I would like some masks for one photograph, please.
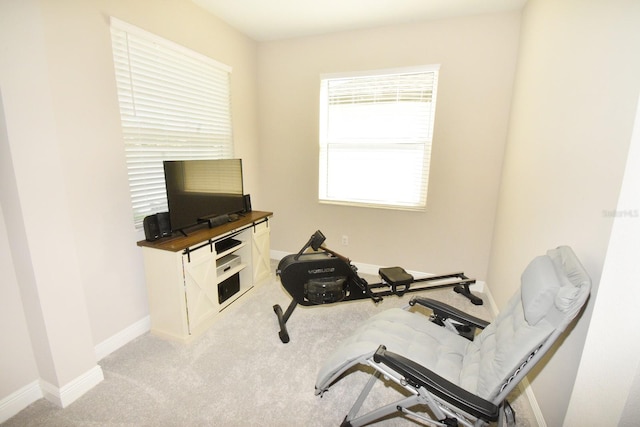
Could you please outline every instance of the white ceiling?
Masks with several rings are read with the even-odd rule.
[[[191,0],[253,39],[259,41],[268,41],[359,29],[377,27],[458,16],[474,15],[521,9],[527,0]]]

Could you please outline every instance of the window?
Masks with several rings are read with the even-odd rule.
[[[384,71],[361,74],[321,76],[319,202],[414,210],[426,209],[426,202],[439,66],[428,66],[416,68]]]
[[[130,190],[136,228],[141,228],[144,217],[158,212],[167,211],[166,193],[164,179],[163,160],[233,158],[233,148],[230,105],[230,67],[118,20],[111,18],[111,36]]]

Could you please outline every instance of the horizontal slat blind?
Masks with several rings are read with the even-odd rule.
[[[324,77],[321,82],[320,165],[319,197],[324,202],[407,209],[425,209],[426,203],[432,136],[434,122],[438,67],[430,66],[420,70],[383,72],[377,74],[340,77]]]
[[[167,210],[163,165],[163,160],[233,158],[233,147],[230,104],[230,67],[118,20],[111,18],[111,37],[130,189],[136,228],[141,227],[145,216]]]

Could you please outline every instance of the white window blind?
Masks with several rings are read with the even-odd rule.
[[[233,147],[230,102],[230,78],[231,68],[214,60],[116,19],[111,18],[111,37],[130,190],[136,227],[140,229],[145,216],[167,210],[163,160],[233,158]]]
[[[426,207],[430,158],[435,112],[438,66],[374,72],[355,75],[321,76],[319,197],[321,202],[401,209],[420,210]]]

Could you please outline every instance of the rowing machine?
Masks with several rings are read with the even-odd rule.
[[[466,297],[475,305],[481,305],[484,301],[470,292],[469,285],[475,283],[475,279],[467,278],[463,272],[416,279],[401,267],[390,267],[380,268],[378,273],[383,281],[371,284],[357,274],[357,269],[349,259],[323,246],[326,237],[318,229],[297,254],[287,255],[279,262],[276,273],[280,278],[282,284],[293,299],[284,314],[280,305],[274,304],[273,308],[278,318],[280,328],[279,335],[282,342],[286,344],[290,340],[286,324],[293,311],[298,304],[305,306],[325,304],[369,298],[376,303],[382,301],[383,297],[391,295],[402,296],[407,293],[453,286],[454,291]],[[415,282],[419,285],[411,287]],[[306,252],[311,247],[312,252]]]

